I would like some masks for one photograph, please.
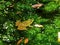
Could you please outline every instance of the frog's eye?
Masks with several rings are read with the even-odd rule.
[[[16,20],[15,26],[18,26],[20,23],[19,19],[17,22]]]

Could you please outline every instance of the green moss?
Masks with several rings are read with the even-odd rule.
[[[0,45],[4,45],[4,44],[2,40],[0,40]]]
[[[0,45],[16,45],[18,41],[18,39],[19,41],[21,37],[23,40],[21,44],[22,45],[24,45],[24,43],[23,43],[25,38],[28,38],[29,40],[29,42],[25,45],[59,45],[59,43],[57,41],[58,36],[58,32],[60,32],[60,6],[59,8],[60,5],[59,0],[7,0],[3,1],[5,0],[0,0]],[[16,26],[15,25],[16,21],[19,20],[24,21],[29,19],[34,19],[33,23],[30,25],[33,27],[27,27],[26,26],[27,30],[18,30]],[[38,9],[32,8],[32,4],[33,5],[38,3],[40,3],[45,4],[40,8]],[[35,24],[43,25],[43,28],[39,27],[34,27]],[[18,11],[18,15],[17,13]]]
[[[55,3],[57,2],[51,2],[47,4],[46,4],[44,8],[45,11],[47,12],[51,12],[55,11],[58,7],[59,5]]]

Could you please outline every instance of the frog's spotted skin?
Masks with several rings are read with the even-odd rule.
[[[16,26],[18,26],[18,28],[16,29],[21,30],[26,30],[27,28],[26,27],[31,25],[33,22],[33,20],[32,19],[28,19],[28,20],[22,22],[18,21],[16,22]]]

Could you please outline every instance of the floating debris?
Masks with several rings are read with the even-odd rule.
[[[43,25],[37,24],[33,25],[36,27],[43,27]]]
[[[41,3],[39,3],[37,4],[32,5],[32,8],[37,8],[38,9],[44,5]]]

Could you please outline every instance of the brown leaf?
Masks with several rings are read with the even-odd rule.
[[[20,39],[17,43],[17,45],[19,45],[22,41],[22,39]]]
[[[27,37],[24,41],[24,44],[27,44],[29,40],[28,39]]]

